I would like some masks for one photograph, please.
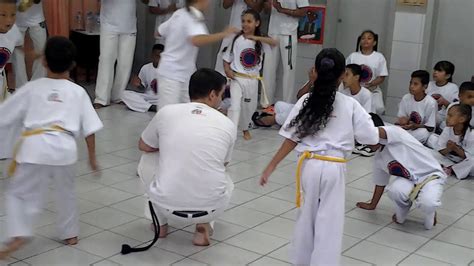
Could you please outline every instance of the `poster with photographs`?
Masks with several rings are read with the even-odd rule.
[[[324,38],[324,29],[326,9],[324,6],[310,6],[308,9],[307,14],[299,20],[298,31],[298,41],[302,43],[317,44],[323,44]]]

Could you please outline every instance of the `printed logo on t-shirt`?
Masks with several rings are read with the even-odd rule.
[[[63,102],[60,98],[59,94],[57,92],[53,92],[49,94],[47,100],[51,102]]]
[[[395,160],[388,163],[387,167],[390,174],[390,175],[402,177],[409,179],[410,179],[411,176],[408,170],[401,164],[397,161]]]
[[[365,84],[369,83],[372,79],[373,77],[373,73],[372,69],[369,66],[362,64],[360,65],[362,69],[362,73],[360,77],[360,82],[361,84]]]
[[[409,121],[410,121],[416,124],[421,124],[422,122],[422,118],[420,114],[418,112],[414,111],[410,113]]]
[[[250,70],[254,68],[260,63],[260,59],[255,49],[251,48],[246,48],[248,49],[243,50],[240,55],[240,61],[242,65],[245,69]]]
[[[10,58],[11,54],[11,52],[8,48],[4,47],[0,47],[0,69],[3,69],[7,63]]]
[[[150,86],[152,90],[156,95],[157,93],[158,86],[157,82],[157,79],[153,79],[151,83],[150,82]]]

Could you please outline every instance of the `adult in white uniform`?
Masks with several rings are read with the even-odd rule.
[[[140,150],[147,152],[156,152],[158,160],[154,162],[157,166],[141,163],[141,167],[156,169],[153,180],[147,188],[147,193],[154,206],[160,225],[160,236],[166,238],[168,219],[183,220],[187,222],[196,223],[196,233],[193,241],[194,245],[209,245],[210,223],[223,213],[229,202],[233,188],[233,183],[227,174],[225,166],[230,160],[236,136],[236,126],[224,115],[216,110],[219,106],[223,95],[226,78],[214,70],[208,69],[200,69],[193,74],[190,80],[189,91],[191,102],[187,103],[169,105],[160,109],[143,133],[139,145]],[[193,217],[181,217],[180,213],[194,211]],[[138,173],[145,174],[150,170],[140,169]]]
[[[188,82],[191,75],[196,69],[196,61],[200,47],[219,41],[226,37],[238,32],[238,29],[231,27],[222,32],[209,35],[203,12],[209,7],[210,0],[191,0],[187,2],[186,7],[178,10],[165,22],[160,25],[158,29],[158,34],[165,38],[165,50],[162,55],[160,63],[157,72],[158,79],[160,82],[160,89],[158,93],[158,109],[170,104],[189,102]]]
[[[310,6],[308,0],[274,0],[265,2],[265,10],[271,10],[270,22],[268,31],[269,36],[279,41],[279,45],[271,50],[272,52],[265,57],[264,68],[263,74],[268,96],[270,102],[275,102],[275,91],[277,87],[276,83],[278,66],[281,64],[283,73],[282,78],[282,100],[291,103],[295,102],[296,91],[294,86],[295,82],[297,48],[297,31],[299,18],[306,15],[306,7]]]
[[[79,215],[76,203],[74,187],[74,165],[77,159],[76,137],[85,136],[88,149],[90,166],[95,172],[97,168],[95,153],[95,132],[101,129],[103,125],[91,104],[89,96],[83,88],[69,81],[69,72],[74,65],[75,51],[74,45],[65,37],[53,37],[47,41],[45,52],[45,66],[47,70],[47,77],[27,83],[16,93],[0,106],[0,113],[10,113],[0,120],[0,128],[8,127],[20,123],[23,129],[23,136],[17,147],[15,159],[17,163],[16,170],[10,168],[12,176],[6,194],[6,227],[7,236],[10,240],[4,250],[0,251],[0,259],[3,259],[23,245],[30,238],[34,236],[33,227],[36,215],[41,212],[44,201],[44,196],[49,189],[50,179],[54,179],[56,192],[57,222],[57,227],[59,238],[65,240],[66,244],[73,245],[78,242],[79,224]],[[3,139],[0,141],[13,141]]]
[[[43,52],[47,37],[46,23],[43,11],[43,4],[41,0],[33,0],[34,4],[25,11],[23,12],[17,12],[16,24],[20,30],[24,39],[27,32],[32,41],[35,54],[39,55],[43,53]],[[28,80],[25,61],[24,51],[21,49],[17,49],[14,54],[12,59],[15,73],[16,87],[18,88],[24,85]],[[32,70],[32,75],[31,80],[34,80],[46,76],[46,71],[42,64],[42,59],[39,57],[34,60]]]
[[[149,9],[150,13],[156,15],[155,24],[155,31],[157,31],[159,25],[169,19],[174,12],[179,9],[185,7],[185,0],[150,0],[149,4]],[[165,44],[163,37],[155,36],[155,43]]]
[[[95,94],[94,107],[99,108],[115,103],[120,102],[122,94],[127,86],[130,76],[133,60],[135,48],[137,27],[136,26],[137,21],[136,14],[136,0],[123,0],[119,1],[111,0],[102,0],[100,14],[101,27],[100,32],[100,53]],[[149,2],[146,0],[141,0],[145,3]],[[114,68],[116,61],[117,63],[115,71]]]
[[[354,139],[360,143],[369,144],[374,144],[378,142],[378,132],[369,115],[355,99],[336,92],[345,70],[344,56],[335,49],[324,49],[317,56],[315,66],[318,76],[312,92],[305,95],[299,99],[285,123],[280,130],[280,135],[286,138],[279,150],[263,173],[259,183],[263,185],[268,182],[269,177],[282,159],[294,149],[302,155],[298,164],[301,178],[297,177],[297,207],[300,201],[299,192],[304,190],[304,202],[298,213],[291,249],[291,262],[295,265],[339,265],[342,241],[344,217],[344,194],[345,186],[346,160],[350,155],[354,147]],[[300,189],[300,180],[302,185]]]
[[[231,8],[231,14],[229,22],[229,26],[231,26],[240,29],[241,27],[241,17],[243,12],[248,9],[252,9],[258,12],[261,12],[263,5],[264,0],[223,0],[223,8],[227,9]],[[215,70],[225,75],[223,63],[223,54],[229,49],[233,39],[235,35],[230,35],[222,40],[220,48],[216,57]]]

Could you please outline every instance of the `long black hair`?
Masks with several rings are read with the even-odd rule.
[[[313,135],[326,126],[333,110],[333,106],[340,77],[345,72],[345,59],[343,54],[335,48],[325,48],[317,56],[315,62],[315,68],[318,74],[318,78],[314,83],[310,95],[305,99],[302,107],[297,116],[292,120],[288,126],[289,128],[296,127],[296,133],[298,138],[303,138],[309,135]]]
[[[357,41],[356,48],[356,52],[359,52],[357,51],[362,50],[360,46],[360,44],[362,37],[365,33],[368,33],[372,35],[374,39],[375,43],[375,46],[373,48],[374,51],[377,51],[378,49],[378,34],[375,33],[371,30],[365,30],[358,36]]]
[[[248,9],[244,11],[243,10],[241,17],[242,17],[247,14],[249,14],[253,16],[255,20],[259,22],[260,24],[256,27],[254,35],[257,36],[263,36],[263,35],[260,28],[261,24],[261,18],[259,12],[256,11],[252,9]],[[262,53],[262,44],[260,41],[256,41],[255,46],[255,48],[258,58],[260,58]],[[240,32],[240,33],[235,36],[232,42],[230,53],[231,52],[232,54],[234,46],[235,42],[243,33],[243,31]]]
[[[460,137],[460,142],[463,142],[465,136],[467,132],[467,131],[471,129],[470,124],[470,122],[472,118],[472,108],[470,105],[464,104],[455,104],[449,109],[453,108],[457,108],[457,113],[458,111],[461,116],[465,117],[465,121],[463,125],[463,129],[462,134]]]

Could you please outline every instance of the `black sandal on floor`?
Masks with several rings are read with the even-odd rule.
[[[252,116],[252,120],[254,124],[255,125],[259,127],[270,127],[273,125],[266,125],[261,122],[260,119],[267,116],[271,116],[271,114],[265,113],[260,114],[257,112],[255,112]]]

